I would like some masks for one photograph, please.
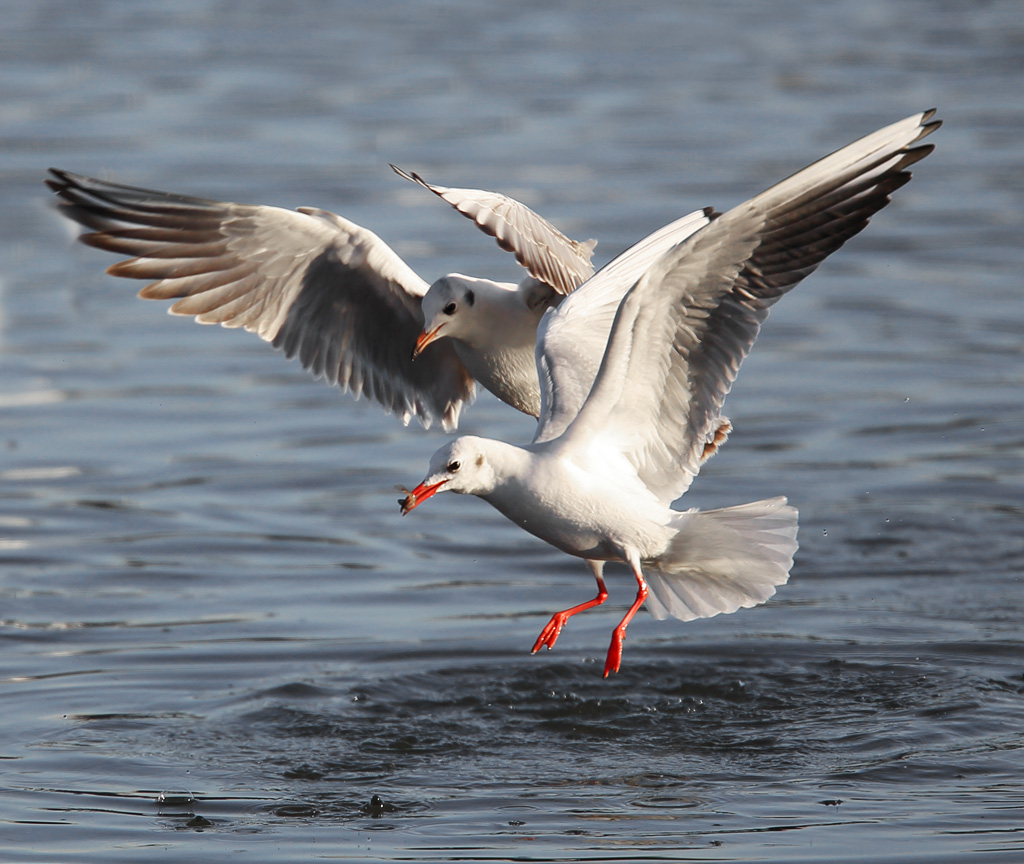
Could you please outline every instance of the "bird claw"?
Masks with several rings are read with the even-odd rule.
[[[618,673],[620,667],[623,650],[623,636],[617,630],[614,631],[607,655],[604,670],[603,677],[606,678],[612,673]]]
[[[559,635],[569,616],[563,612],[559,612],[554,615],[543,629],[537,639],[532,649],[531,653],[537,653],[541,647],[546,647],[550,650],[554,647]]]

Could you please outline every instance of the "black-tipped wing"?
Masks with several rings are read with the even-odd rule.
[[[80,237],[83,243],[129,257],[107,269],[113,275],[152,281],[139,294],[146,299],[176,300],[170,311],[206,323],[245,328],[301,362],[304,367],[344,389],[373,399],[406,422],[415,415],[426,426],[437,420],[447,428],[456,426],[462,405],[473,398],[474,384],[448,341],[433,344],[413,363],[412,351],[423,323],[420,301],[428,286],[375,234],[332,213],[305,207],[295,211],[275,207],[226,203],[125,186],[52,169],[47,184],[57,194],[59,211],[89,230]]]
[[[408,173],[392,164],[392,169],[402,177],[416,183],[437,195],[474,221],[484,232],[495,238],[501,248],[514,254],[517,261],[535,278],[554,288],[559,294],[568,294],[593,275],[594,269],[591,260],[596,241],[578,242],[567,237],[550,223],[522,203],[499,193],[471,189],[451,188],[427,183],[417,173]]]
[[[913,146],[940,125],[930,111],[901,120],[834,153],[711,222],[656,263],[626,295],[616,315],[605,355],[592,392],[563,438],[579,447],[606,447],[627,457],[645,484],[666,503],[680,497],[698,472],[706,443],[718,427],[724,400],[772,305],[868,223],[869,218],[888,203],[890,194],[910,179],[909,167],[932,152],[932,145]]]

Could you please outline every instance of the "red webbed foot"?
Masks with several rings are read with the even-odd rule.
[[[605,663],[604,675],[605,679],[613,672],[617,673],[620,667],[623,649],[624,636],[628,625],[647,597],[649,590],[638,563],[633,565],[635,578],[638,584],[638,590],[634,602],[613,632]]]
[[[553,648],[562,629],[570,616],[568,610],[566,610],[553,615],[538,637],[532,649],[531,653],[535,653],[543,647],[547,647],[549,650]]]
[[[604,668],[603,677],[606,678],[612,673],[617,673],[620,667],[623,650],[623,636],[617,628],[613,633],[612,639],[608,651]]]

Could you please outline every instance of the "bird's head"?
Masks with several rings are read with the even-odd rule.
[[[404,515],[438,492],[447,491],[463,494],[484,494],[494,488],[495,475],[485,453],[484,440],[471,436],[463,436],[452,441],[434,453],[431,459],[427,475],[413,491],[404,490],[407,496],[398,502]]]
[[[413,357],[417,357],[427,345],[440,338],[446,337],[458,339],[473,345],[477,336],[487,338],[488,328],[481,329],[479,300],[489,289],[493,290],[496,284],[486,280],[454,274],[450,274],[439,279],[430,286],[421,303],[425,323],[423,330],[417,339]]]

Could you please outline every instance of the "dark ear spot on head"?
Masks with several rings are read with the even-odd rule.
[[[484,458],[482,454],[478,454],[475,461],[476,461],[477,468],[478,467],[482,466],[483,462],[484,462]]]
[[[475,295],[472,289],[468,289],[466,293],[465,298],[468,305],[471,306],[475,303]]]

